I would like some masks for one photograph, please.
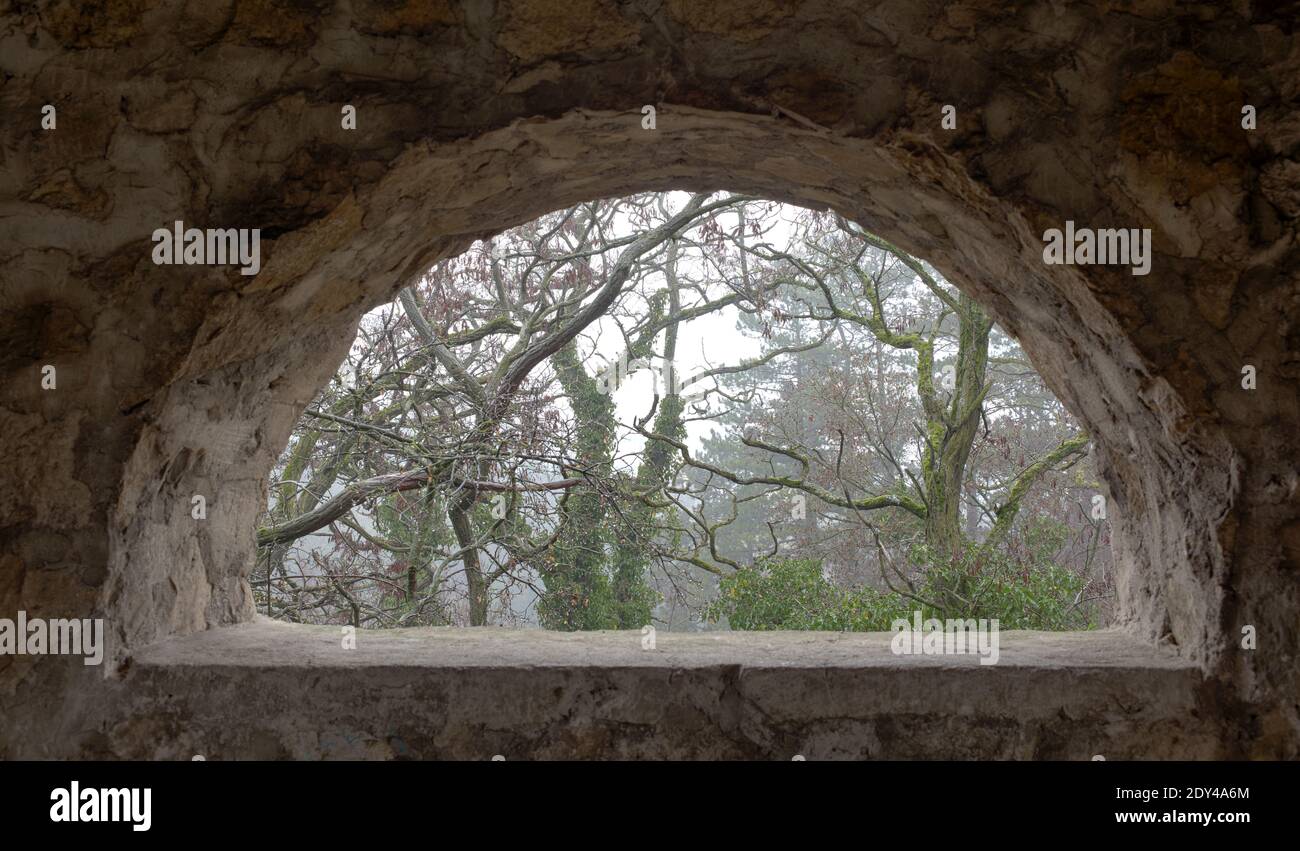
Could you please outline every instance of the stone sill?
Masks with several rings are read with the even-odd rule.
[[[641,649],[642,635],[636,631],[557,632],[535,629],[431,627],[388,630],[357,630],[355,649],[343,650],[341,627],[291,624],[259,616],[255,621],[167,640],[135,653],[133,664],[140,667],[297,668],[389,669],[396,668],[702,668],[736,665],[747,669],[829,669],[910,671],[920,668],[989,670],[1007,668],[1077,672],[1100,669],[1119,674],[1160,674],[1180,679],[1198,669],[1172,650],[1153,647],[1120,630],[1074,632],[1002,631],[997,665],[980,665],[978,655],[895,655],[889,646],[893,634],[788,631],[687,633],[658,631],[654,650]]]
[[[657,634],[655,650],[642,650],[640,632],[559,633],[534,630],[431,628],[356,632],[356,649],[342,650],[340,629],[261,620],[166,641],[136,652],[123,685],[136,705],[135,715],[186,729],[171,734],[180,749],[221,758],[490,758],[726,758],[958,758],[1201,758],[1213,756],[1218,743],[1203,723],[1201,673],[1193,664],[1117,630],[1078,633],[1002,632],[998,664],[980,665],[978,656],[894,655],[888,633],[731,632]]]

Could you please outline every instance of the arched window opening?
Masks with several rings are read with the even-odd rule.
[[[252,581],[258,611],[283,620],[377,628],[425,625],[489,625],[559,629],[774,629],[885,630],[899,617],[998,618],[1003,628],[1088,629],[1107,623],[1113,594],[1104,501],[1088,457],[1090,437],[1048,390],[1016,343],[979,306],[927,263],[839,215],[734,194],[674,192],[596,201],[547,214],[440,263],[363,319],[348,358],[300,419],[273,475]]]

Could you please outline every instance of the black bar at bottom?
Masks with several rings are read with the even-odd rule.
[[[196,839],[215,831],[236,836],[337,842],[346,837],[372,840],[390,830],[395,837],[414,827],[494,833],[513,822],[521,841],[559,829],[572,838],[601,842],[674,833],[701,818],[716,823],[715,837],[752,835],[760,839],[778,822],[826,830],[834,821],[866,840],[879,824],[911,825],[932,836],[998,828],[1002,837],[1054,824],[1071,835],[1200,830],[1204,836],[1229,837],[1246,828],[1290,826],[1295,818],[1287,793],[1300,781],[1300,764],[1273,762],[1041,762],[599,763],[461,762],[327,763],[198,761],[185,763],[105,762],[0,762],[0,793],[6,830],[133,843],[158,837]]]

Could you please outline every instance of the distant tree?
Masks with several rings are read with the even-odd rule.
[[[971,468],[972,453],[1025,427],[1012,416],[988,416],[1024,389],[1014,372],[1029,369],[1016,345],[1004,336],[993,349],[994,324],[972,299],[946,283],[931,268],[882,239],[837,217],[819,220],[809,214],[802,238],[783,250],[761,243],[744,248],[784,285],[773,310],[778,327],[761,327],[761,335],[788,345],[819,337],[828,325],[836,334],[816,350],[737,374],[728,386],[746,399],[726,418],[732,429],[693,453],[682,439],[654,435],[676,447],[696,489],[683,489],[721,519],[705,520],[705,510],[682,507],[716,562],[730,562],[724,542],[745,503],[766,514],[768,545],[763,550],[754,526],[739,529],[750,551],[772,558],[787,551],[806,559],[819,531],[839,537],[857,557],[876,549],[882,581],[896,589],[916,596],[915,569],[929,569],[931,604],[942,611],[967,609],[981,569],[1006,547],[1025,498],[1049,475],[1084,459],[1090,441],[1058,404],[1042,413],[1051,425],[1035,434],[1036,445],[1018,444],[1016,469],[982,470]]]

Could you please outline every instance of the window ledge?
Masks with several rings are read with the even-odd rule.
[[[341,628],[287,624],[260,618],[254,622],[168,640],[135,653],[125,683],[137,702],[136,725],[149,717],[172,728],[184,717],[175,747],[216,758],[400,758],[523,759],[570,756],[580,758],[938,758],[1212,758],[1217,736],[1204,727],[1202,677],[1196,665],[1117,630],[1072,633],[1002,632],[997,665],[980,665],[978,655],[894,655],[890,633],[749,632],[657,633],[654,649],[643,649],[639,631],[563,633],[535,630],[436,628],[356,632],[356,649],[343,649]]]

